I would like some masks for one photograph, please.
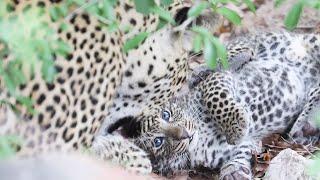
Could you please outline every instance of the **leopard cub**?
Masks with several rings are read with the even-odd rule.
[[[265,33],[243,39],[242,46],[245,51],[238,51],[238,55],[234,53],[240,47],[228,45],[229,52],[233,53],[229,58],[230,64],[236,66],[230,70],[213,73],[200,83],[186,95],[170,100],[162,108],[145,111],[141,116],[134,120],[140,127],[139,132],[135,134],[135,143],[149,154],[153,165],[153,169],[158,171],[162,174],[178,171],[182,169],[195,169],[199,167],[205,167],[213,170],[220,169],[220,179],[251,179],[251,150],[260,151],[256,144],[264,137],[273,133],[285,133],[289,131],[289,135],[297,139],[303,139],[301,131],[307,126],[313,125],[311,120],[320,104],[320,89],[319,85],[320,79],[320,34],[293,34],[283,32],[279,33]]]

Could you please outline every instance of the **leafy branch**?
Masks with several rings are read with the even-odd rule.
[[[11,96],[27,108],[30,113],[36,113],[33,108],[33,102],[30,98],[21,95],[17,88],[18,87],[27,83],[35,75],[35,71],[39,69],[42,77],[47,83],[52,83],[56,74],[56,70],[54,66],[54,61],[57,56],[64,56],[70,52],[70,48],[67,43],[63,41],[58,37],[57,32],[49,25],[56,23],[61,31],[65,30],[69,27],[64,23],[64,19],[74,15],[68,16],[70,7],[76,5],[80,6],[80,9],[93,14],[101,21],[113,22],[107,25],[117,25],[113,13],[113,6],[117,0],[100,0],[91,4],[86,2],[86,0],[67,0],[53,6],[49,10],[50,20],[46,19],[45,10],[40,6],[35,7],[27,6],[19,13],[14,12],[14,7],[9,0],[0,0],[0,84],[5,86]],[[17,146],[22,143],[18,137],[5,135],[0,137],[0,159],[8,157],[14,154]],[[0,99],[0,106],[10,106],[15,111],[19,110],[6,99]]]
[[[196,53],[203,50],[204,56],[205,61],[209,68],[213,69],[217,68],[218,61],[221,61],[222,67],[226,69],[229,65],[227,59],[227,52],[223,44],[206,29],[199,27],[195,26],[191,29],[198,34],[194,37],[193,48]],[[188,18],[186,21],[195,19],[202,14],[205,10],[209,10],[213,13],[219,14],[223,16],[231,22],[236,25],[241,25],[241,19],[239,15],[234,11],[224,6],[230,2],[240,6],[241,2],[246,4],[252,12],[255,12],[255,6],[251,0],[238,1],[234,0],[209,0],[204,2],[196,1],[194,6],[188,11]]]
[[[188,12],[188,19],[186,20],[180,25],[174,28],[174,31],[183,31],[199,16],[206,10],[210,10],[214,13],[220,14],[236,25],[241,25],[241,19],[239,15],[234,11],[226,7],[225,8],[225,4],[230,2],[239,5],[242,3],[246,4],[252,12],[255,12],[255,7],[254,3],[250,0],[244,0],[240,1],[236,0],[214,0],[200,1],[202,2],[196,0],[191,8]],[[210,33],[207,29],[195,26],[191,29],[197,34],[194,40],[193,46],[195,53],[203,50],[204,54],[204,58],[208,66],[212,69],[216,69],[219,60],[221,60],[222,66],[227,69],[228,65],[227,58],[227,53],[225,48],[221,42]],[[150,13],[154,13],[158,15],[162,19],[172,24],[175,24],[174,20],[167,11],[160,7],[152,0],[134,0],[136,7],[137,11],[141,13],[146,15]],[[147,36],[145,32],[143,32],[134,37],[124,45],[124,51],[127,52],[131,49],[138,47],[139,45]],[[171,4],[173,0],[162,0],[160,4],[164,4],[167,6]]]

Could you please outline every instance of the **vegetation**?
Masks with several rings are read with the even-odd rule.
[[[107,24],[110,29],[117,26],[113,12],[113,6],[116,1],[114,0],[93,1],[87,4],[85,0],[67,0],[63,3],[55,6],[49,10],[50,18],[49,22],[45,17],[46,15],[43,8],[39,7],[32,8],[28,6],[19,14],[13,12],[12,1],[5,0],[0,2],[0,81],[8,91],[17,101],[26,106],[30,113],[36,113],[32,107],[34,102],[28,97],[21,96],[17,89],[21,85],[26,84],[29,78],[33,76],[36,68],[40,68],[43,79],[50,83],[52,82],[56,73],[54,65],[54,59],[58,56],[65,56],[70,50],[69,46],[58,37],[57,32],[49,25],[53,23],[58,23],[61,30],[65,30],[69,27],[63,22],[64,18],[71,16],[73,12],[69,12],[70,6],[79,6],[79,10],[84,10],[95,16],[101,21]],[[0,159],[7,157],[14,154],[15,147],[22,142],[18,137],[12,136],[0,136]],[[6,99],[0,99],[0,105],[8,105],[14,109],[14,105],[9,103]],[[10,56],[10,62],[3,61]]]
[[[50,9],[51,22],[47,22],[44,17],[44,10],[40,7],[35,8],[27,7],[19,14],[11,13],[12,9],[12,5],[8,0],[0,1],[0,76],[5,86],[13,97],[14,97],[21,103],[28,107],[29,111],[32,112],[32,100],[26,97],[20,96],[16,89],[19,86],[26,83],[28,77],[33,75],[36,64],[40,64],[43,78],[48,82],[52,82],[55,74],[55,70],[53,61],[56,56],[65,56],[70,50],[66,43],[56,37],[56,32],[50,27],[50,23],[59,22],[62,30],[68,29],[68,25],[63,23],[63,19],[72,16],[73,12],[68,11],[72,5],[78,7],[77,11],[85,11],[98,18],[102,23],[101,25],[105,27],[110,31],[121,28],[128,28],[130,31],[130,27],[119,27],[114,15],[113,8],[117,0],[95,0],[87,2],[84,0],[68,0],[55,6]],[[194,40],[194,52],[204,51],[204,58],[210,68],[215,69],[219,60],[225,69],[228,67],[226,51],[223,45],[207,29],[195,26],[191,29],[198,34]],[[195,0],[195,4],[188,13],[188,18],[187,22],[190,22],[201,14],[204,10],[209,9],[214,13],[219,13],[236,25],[241,25],[241,17],[234,11],[224,6],[228,3],[239,5],[244,2],[252,12],[255,12],[255,6],[251,0],[209,0],[200,2]],[[152,0],[134,0],[137,11],[143,14],[155,13],[159,15],[162,20],[160,27],[167,23],[175,24],[174,20],[165,8],[172,3],[173,0],[161,0],[160,7]],[[302,10],[304,6],[308,6],[320,9],[320,2],[316,0],[305,1],[299,0],[293,7],[286,18],[285,23],[288,29],[292,29],[296,26]],[[131,49],[136,47],[148,36],[149,32],[141,32],[133,38],[127,41],[124,45],[123,49],[126,53]],[[10,55],[12,59],[8,64],[1,60]],[[275,6],[279,6],[286,0],[275,0]],[[0,104],[6,101],[1,99]]]
[[[219,60],[225,69],[228,66],[226,49],[218,39],[213,36],[207,29],[200,27],[195,26],[191,29],[198,34],[197,35],[193,42],[195,52],[203,51],[205,60],[207,64],[211,69],[215,69],[217,66]],[[239,15],[234,11],[224,6],[229,2],[239,5],[243,2],[248,6],[251,11],[255,12],[255,7],[252,1],[250,0],[236,1],[238,0],[217,0],[199,1],[195,0],[194,5],[188,12],[188,18],[181,26],[181,30],[185,29],[185,27],[201,14],[205,10],[210,9],[213,13],[217,13],[222,15],[236,25],[241,25],[241,19]],[[170,14],[157,5],[154,1],[146,0],[135,0],[136,10],[144,14],[154,13],[159,14],[160,18],[172,24],[175,24],[174,19],[170,15]],[[139,35],[133,38],[129,43],[137,45],[141,42],[141,33]],[[172,0],[162,0],[160,5],[167,6],[172,3]],[[130,47],[136,47],[131,45]]]
[[[309,7],[314,8],[320,10],[320,1],[318,0],[307,0],[309,1],[302,0],[298,0],[292,7],[290,11],[288,12],[284,22],[285,25],[288,30],[293,30],[297,25],[304,7]],[[282,3],[286,1],[287,0],[275,0],[275,7],[279,7]]]

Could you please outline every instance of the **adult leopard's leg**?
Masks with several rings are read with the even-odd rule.
[[[293,140],[299,143],[304,143],[308,142],[308,143],[316,141],[319,141],[320,135],[320,129],[316,126],[315,122],[315,118],[319,117],[320,115],[320,87],[318,87],[310,91],[308,98],[308,100],[303,109],[303,110],[294,124],[289,133],[289,136],[293,138]]]
[[[91,149],[100,159],[107,161],[111,160],[111,161],[121,165],[127,170],[141,174],[147,174],[151,173],[152,167],[151,162],[145,152],[131,142],[121,136],[115,135],[109,135],[104,136],[102,135],[96,136]]]
[[[242,180],[253,179],[251,169],[252,150],[256,150],[254,144],[254,142],[248,139],[244,141],[235,147],[234,150],[231,155],[231,159],[224,164],[221,169],[219,177],[220,180],[233,180],[237,179]]]
[[[251,117],[249,116],[244,107],[236,98],[236,94],[234,85],[233,80],[230,73],[226,72],[222,73],[217,72],[211,76],[206,79],[203,83],[199,84],[198,89],[202,93],[203,104],[213,120],[217,122],[224,133],[229,144],[239,144],[241,140],[247,133],[248,129],[248,125]]]

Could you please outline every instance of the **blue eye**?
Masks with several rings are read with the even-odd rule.
[[[164,138],[163,137],[158,137],[154,139],[154,145],[157,149],[159,147],[163,144]]]
[[[162,115],[161,115],[163,120],[168,121],[169,121],[169,120],[171,116],[170,112],[165,110],[163,112],[162,110]]]

